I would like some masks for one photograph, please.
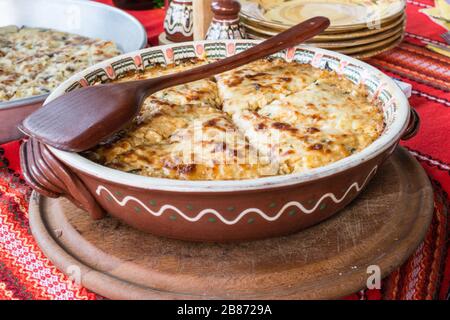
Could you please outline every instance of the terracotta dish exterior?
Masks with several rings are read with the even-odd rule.
[[[322,49],[305,46],[299,46],[275,54],[278,58],[309,64],[319,68],[329,68],[357,83],[363,83],[372,97],[381,101],[386,127],[381,136],[364,150],[334,163],[302,173],[255,179],[228,181],[188,181],[145,177],[119,171],[94,163],[78,154],[58,150],[41,144],[31,139],[22,146],[22,164],[26,180],[40,193],[52,197],[65,196],[80,207],[90,212],[93,218],[101,218],[107,212],[134,227],[149,233],[179,239],[199,241],[230,241],[259,239],[292,233],[317,223],[333,215],[353,200],[376,173],[381,163],[393,152],[401,138],[407,139],[413,136],[418,128],[419,121],[401,90],[390,78],[371,66],[350,57]],[[67,80],[50,95],[47,103],[65,92],[89,85],[99,80],[107,81],[134,70],[142,70],[158,63],[168,63],[194,57],[223,58],[241,51],[259,42],[246,40],[190,42],[150,48],[117,57],[91,67]]]

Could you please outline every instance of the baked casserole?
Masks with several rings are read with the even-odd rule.
[[[113,42],[97,39],[93,39],[74,34],[50,29],[9,26],[0,28],[0,102],[9,101],[49,93],[62,82],[74,74],[91,65],[120,54],[119,50]]]
[[[323,166],[362,150],[378,138],[384,128],[383,113],[379,106],[369,98],[366,89],[331,71],[318,69],[308,65],[276,59],[263,59],[215,77],[163,90],[147,97],[140,114],[132,124],[112,140],[84,153],[89,159],[112,168],[145,176],[191,180],[235,180],[296,173]],[[188,69],[207,61],[195,59],[167,66],[158,65],[144,72],[123,77],[117,81],[128,81],[153,77]]]

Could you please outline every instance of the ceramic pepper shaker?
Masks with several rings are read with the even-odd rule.
[[[206,39],[211,40],[236,39],[242,39],[246,38],[245,30],[241,25],[239,21],[239,13],[241,6],[239,2],[235,0],[214,0],[211,6],[213,14],[212,22],[207,32]]]
[[[193,11],[192,0],[172,0],[169,5],[166,14],[164,22],[164,30],[166,34],[167,39],[173,42],[180,42],[189,41],[193,40]]]

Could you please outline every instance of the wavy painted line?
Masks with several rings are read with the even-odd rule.
[[[310,214],[316,210],[326,198],[330,198],[333,202],[338,203],[342,202],[354,187],[358,192],[362,190],[370,178],[377,170],[377,166],[375,166],[368,175],[361,186],[356,182],[352,183],[342,197],[338,198],[332,193],[324,194],[311,209],[305,208],[300,202],[294,201],[289,202],[284,205],[275,216],[269,216],[258,208],[249,208],[243,211],[233,220],[228,220],[221,215],[218,211],[209,208],[202,210],[196,217],[189,217],[176,207],[168,204],[162,206],[158,211],[154,211],[146,206],[142,201],[132,196],[127,196],[120,200],[115,197],[107,188],[102,185],[99,185],[96,190],[96,194],[100,196],[101,192],[103,191],[107,192],[112,199],[118,204],[123,207],[130,201],[134,201],[143,207],[146,211],[155,216],[160,216],[167,210],[172,210],[176,212],[185,219],[191,222],[195,222],[201,219],[205,214],[213,214],[224,223],[230,225],[236,224],[239,221],[246,215],[253,212],[258,214],[267,221],[271,222],[276,220],[284,213],[287,208],[294,206],[301,210],[304,214]]]

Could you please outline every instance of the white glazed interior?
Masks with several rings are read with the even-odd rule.
[[[324,54],[358,67],[362,68],[367,76],[374,76],[379,79],[384,88],[391,94],[397,106],[391,124],[386,128],[386,132],[369,146],[360,152],[325,166],[313,169],[306,172],[254,179],[223,181],[189,181],[149,177],[132,174],[109,168],[93,162],[76,153],[66,152],[50,147],[51,151],[61,160],[68,165],[90,175],[116,183],[143,189],[185,192],[219,192],[262,189],[296,184],[311,181],[347,170],[375,157],[396,143],[400,138],[408,123],[410,110],[407,98],[394,81],[377,69],[363,62],[341,54],[323,49],[306,46],[298,46],[298,48],[314,52],[317,55]],[[70,86],[84,78],[84,76],[100,68],[104,68],[113,62],[128,57],[133,57],[141,53],[183,46],[183,44],[175,44],[145,49],[120,56],[103,62],[89,68],[71,77],[62,84],[47,98],[46,103],[63,94]],[[260,41],[250,40],[229,41],[219,41],[224,44],[237,43],[256,43]],[[218,41],[200,41],[194,43],[203,45],[211,43],[217,43]]]

